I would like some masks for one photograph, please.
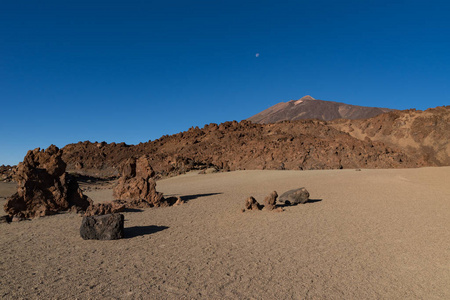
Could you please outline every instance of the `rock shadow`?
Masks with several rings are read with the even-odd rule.
[[[188,201],[203,197],[206,197],[215,195],[224,194],[222,193],[206,193],[204,194],[200,194],[188,195],[180,196],[180,197],[183,201],[188,202]]]
[[[88,184],[97,183],[107,183],[113,180],[114,180],[118,178],[115,176],[106,177],[106,178],[79,174],[75,173],[71,173],[70,175],[74,178],[80,183]]]
[[[290,203],[285,203],[287,204],[277,204],[277,207],[284,207],[297,206],[302,204],[295,204],[291,205]],[[320,202],[323,200],[321,199],[308,199],[308,201],[304,203],[304,204]]]
[[[320,202],[323,200],[321,199],[308,199],[308,201],[304,204],[313,203]]]
[[[125,207],[124,212],[141,212],[145,211],[143,209],[133,208],[126,208]]]
[[[148,226],[136,226],[125,228],[124,229],[124,238],[127,239],[133,238],[138,236],[142,236],[151,234],[168,229],[170,227],[164,226],[150,225]]]

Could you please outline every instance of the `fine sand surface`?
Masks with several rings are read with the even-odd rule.
[[[180,206],[125,213],[125,239],[113,241],[84,241],[79,234],[81,216],[67,213],[28,221],[0,225],[0,297],[7,299],[17,298],[30,299],[96,299],[100,298],[117,299],[450,299],[450,167],[386,170],[264,171],[243,171],[202,175],[190,174],[158,181],[157,189],[167,195],[183,196],[188,202]],[[302,186],[308,189],[314,202],[286,208],[284,212],[257,211],[241,213],[246,198],[252,194],[260,203],[273,189],[279,193]],[[89,195],[98,201],[109,200],[112,194],[110,189],[90,191]]]

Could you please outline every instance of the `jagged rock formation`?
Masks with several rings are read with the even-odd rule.
[[[114,189],[114,197],[119,200],[124,200],[127,207],[139,208],[150,207],[168,206],[169,204],[164,198],[162,193],[156,192],[156,181],[152,178],[155,174],[150,164],[148,156],[143,156],[137,159],[129,158],[122,166],[121,178],[120,176],[118,184]]]
[[[265,206],[260,204],[259,204],[255,198],[251,196],[245,200],[245,204],[244,205],[245,209],[250,210],[260,210]]]
[[[0,183],[1,181],[6,182],[10,182],[14,179],[13,178],[14,171],[16,167],[8,165],[1,165],[0,168]]]
[[[66,164],[61,158],[62,153],[56,146],[52,145],[46,149],[42,151],[38,148],[32,151],[30,150],[25,157],[23,162],[18,165],[14,177],[18,184],[18,191],[8,199],[4,206],[4,210],[11,216],[15,216],[19,219],[24,218],[29,218],[48,215],[73,208],[77,210],[85,210],[91,203],[90,199],[83,195],[76,182],[65,172]]]
[[[364,119],[373,117],[386,112],[392,111],[392,109],[384,108],[360,106],[331,101],[317,100],[308,95],[298,100],[293,100],[286,102],[281,102],[247,119],[248,120],[257,123],[266,124],[289,120],[291,121],[305,119],[317,119],[327,121],[337,119]]]

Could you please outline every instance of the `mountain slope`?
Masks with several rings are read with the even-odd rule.
[[[291,121],[303,119],[317,119],[327,121],[337,119],[364,119],[373,117],[386,112],[392,111],[392,109],[351,105],[343,103],[331,101],[317,100],[308,95],[298,100],[293,100],[286,102],[281,102],[247,119],[252,122],[261,124],[274,123],[281,121],[289,120]]]
[[[433,164],[442,166],[446,165],[450,165],[450,106],[445,106],[428,109],[423,111],[413,109],[401,111],[394,111],[368,119],[354,120],[336,120],[328,124],[339,131],[346,132],[358,139],[364,139],[368,138],[391,146],[401,148],[412,158],[416,156],[425,156],[427,161]]]

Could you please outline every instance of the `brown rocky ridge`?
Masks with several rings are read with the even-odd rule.
[[[1,165],[0,168],[0,182],[9,182],[13,181],[14,169],[15,171],[16,167],[8,165]]]
[[[146,155],[155,173],[155,178],[177,175],[192,170],[200,170],[209,168],[223,171],[249,169],[288,169],[295,170],[357,168],[401,168],[427,166],[441,166],[450,164],[450,129],[450,107],[439,107],[423,111],[413,110],[395,111],[364,120],[337,120],[331,121],[311,120],[286,121],[273,124],[257,124],[247,121],[205,125],[203,128],[191,128],[187,131],[136,145],[81,142],[63,147],[63,159],[67,162],[69,171],[100,177],[119,176],[120,165],[130,158],[136,158]]]
[[[23,161],[17,166],[17,170],[13,176],[18,185],[17,193],[7,199],[3,209],[11,216],[13,216],[17,219],[28,218],[53,214],[70,209],[74,209],[78,211],[84,210],[90,205],[91,201],[88,197],[84,196],[78,186],[77,182],[70,175],[65,172],[66,164],[61,158],[62,152],[56,146],[52,145],[45,150],[41,150],[38,148],[28,152]]]

